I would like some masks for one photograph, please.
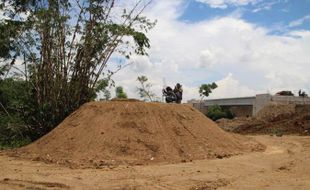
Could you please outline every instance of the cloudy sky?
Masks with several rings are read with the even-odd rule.
[[[146,75],[153,84],[153,90],[160,96],[163,85],[173,86],[178,82],[182,84],[184,89],[184,100],[199,98],[198,87],[204,83],[216,82],[219,86],[209,98],[216,98],[246,96],[252,96],[259,93],[274,93],[281,90],[292,90],[296,95],[300,88],[309,93],[310,83],[310,0],[195,0],[154,0],[152,5],[146,10],[145,15],[158,21],[156,27],[148,33],[152,46],[149,52],[149,57],[132,57],[131,61],[135,63],[115,75],[116,85],[122,85],[130,97],[137,98],[136,85],[138,87],[137,76]]]
[[[219,85],[209,98],[217,98],[251,96],[261,93],[269,93],[273,94],[281,90],[290,90],[297,94],[299,89],[305,90],[310,95],[310,0],[153,0],[152,4],[145,10],[144,15],[153,20],[157,20],[156,27],[146,34],[150,40],[151,46],[148,57],[133,56],[127,61],[133,63],[116,74],[113,78],[117,86],[122,85],[130,98],[139,98],[137,91],[138,82],[137,77],[143,75],[147,76],[153,85],[153,90],[160,98],[163,86],[173,86],[177,83],[182,83],[184,91],[184,100],[199,99],[198,89],[201,84],[215,82]],[[110,63],[112,67],[123,64],[123,60],[113,58]],[[121,1],[119,2],[133,4],[136,0]]]
[[[297,94],[299,89],[305,90],[310,95],[310,0],[153,0],[152,4],[145,10],[144,15],[153,20],[157,20],[156,27],[146,34],[150,40],[151,46],[148,57],[133,56],[127,61],[133,63],[116,74],[113,78],[117,86],[123,86],[130,98],[139,98],[137,91],[138,82],[137,77],[143,75],[147,76],[153,85],[153,90],[160,98],[163,86],[173,86],[177,83],[182,83],[184,91],[184,101],[192,99],[199,99],[198,89],[201,84],[215,82],[219,85],[209,98],[220,98],[250,96],[262,93],[275,93],[282,90],[290,90]],[[122,59],[111,59],[110,65],[113,67],[123,63]],[[137,0],[120,1],[118,3],[132,4]]]

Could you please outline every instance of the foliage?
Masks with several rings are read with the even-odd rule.
[[[216,120],[223,118],[227,118],[230,119],[234,118],[234,114],[231,111],[227,110],[223,110],[220,106],[216,105],[208,107],[208,111],[206,115],[211,119],[215,121]]]
[[[151,29],[155,23],[140,15],[150,2],[139,0],[132,8],[121,10],[115,5],[118,1],[112,0],[65,0],[61,1],[55,0],[40,0],[36,1],[30,0],[17,1],[13,0],[0,0],[0,12],[4,14],[1,18],[0,25],[0,56],[3,60],[7,68],[21,71],[28,85],[24,92],[27,96],[27,105],[29,105],[24,122],[31,127],[33,133],[31,138],[35,139],[50,131],[68,115],[86,102],[93,100],[98,92],[106,93],[106,98],[111,97],[106,88],[115,72],[107,70],[108,62],[113,53],[129,58],[134,53],[147,56],[146,49],[150,47],[149,40],[144,33]],[[25,70],[23,71],[15,65],[16,59],[23,59]],[[1,69],[0,74],[6,73]]]
[[[30,128],[26,125],[25,121],[25,117],[27,114],[28,106],[27,99],[27,95],[25,94],[28,85],[26,81],[19,80],[15,80],[11,78],[3,80],[0,81],[0,146],[4,147],[8,147],[14,146],[12,147],[20,146],[26,144],[30,142]]]
[[[97,83],[95,90],[96,93],[98,93],[102,92],[104,97],[104,100],[110,100],[111,98],[111,92],[107,89],[109,86],[109,80],[105,79],[100,79]]]
[[[127,95],[124,91],[122,86],[120,86],[116,87],[116,91],[115,89],[116,93],[116,98],[127,99]]]
[[[153,101],[156,99],[156,94],[151,91],[152,84],[148,83],[147,84],[148,78],[145,76],[142,75],[137,78],[137,79],[139,82],[141,86],[142,87],[138,87],[137,90],[141,98],[143,98],[145,101],[148,100],[152,102]]]
[[[216,89],[218,87],[216,83],[212,82],[214,83],[208,84],[202,84],[199,89],[199,93],[203,100],[204,97],[208,97],[211,92],[212,94],[212,90]]]

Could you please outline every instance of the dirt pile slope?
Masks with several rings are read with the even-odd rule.
[[[310,105],[292,105],[276,104],[272,104],[267,106],[260,111],[255,118],[236,118],[232,120],[223,119],[218,121],[217,122],[220,127],[227,131],[244,134],[274,134],[276,135],[291,134],[310,135]]]
[[[79,167],[103,167],[112,165],[127,164],[147,164],[161,162],[168,163],[172,163],[197,159],[214,158],[220,158],[241,153],[247,151],[257,150],[262,148],[260,145],[250,142],[243,137],[232,135],[225,132],[214,123],[198,111],[188,106],[182,105],[155,103],[147,103],[135,101],[111,101],[109,102],[93,102],[84,105],[78,110],[65,119],[61,124],[48,134],[35,142],[23,148],[16,150],[15,155],[28,158]]]

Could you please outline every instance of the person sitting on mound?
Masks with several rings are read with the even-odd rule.
[[[177,83],[174,89],[174,92],[177,98],[176,99],[176,103],[180,104],[182,100],[182,96],[183,92],[182,85],[181,85],[178,83]]]

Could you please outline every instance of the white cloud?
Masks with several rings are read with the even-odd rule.
[[[198,2],[205,3],[209,5],[210,7],[214,8],[218,8],[225,9],[230,5],[238,6],[242,6],[250,4],[255,4],[261,0],[195,0]]]
[[[289,27],[296,27],[301,25],[305,22],[310,21],[310,15],[307,15],[299,19],[293,21],[289,23]]]
[[[229,73],[227,76],[219,81],[218,81],[215,83],[219,86],[210,94],[210,98],[223,98],[240,97],[240,96],[244,97],[248,96],[252,96],[259,93],[267,93],[263,91],[259,91],[251,89],[246,86],[242,85],[238,80],[234,78],[232,73]]]
[[[210,96],[213,98],[239,96],[246,96],[269,92],[273,93],[280,90],[297,90],[300,88],[309,90],[310,82],[310,76],[308,72],[310,69],[310,31],[294,31],[285,36],[269,35],[269,29],[244,21],[240,18],[228,17],[217,18],[196,23],[185,23],[177,19],[184,7],[184,1],[172,0],[168,2],[163,0],[159,0],[145,14],[150,18],[155,18],[159,21],[157,25],[148,35],[151,41],[152,48],[149,52],[150,57],[134,57],[132,60],[136,63],[118,73],[114,78],[118,85],[123,85],[128,92],[129,96],[136,98],[138,97],[135,89],[138,84],[136,80],[137,76],[146,75],[154,85],[154,91],[161,97],[161,90],[164,85],[164,78],[168,86],[173,86],[178,82],[183,84],[184,92],[184,100],[188,100],[194,98],[199,98],[198,87],[203,83],[218,82],[219,86],[217,90]]]
[[[259,12],[265,10],[271,10],[273,5],[277,4],[278,3],[280,2],[278,1],[272,1],[270,2],[266,2],[261,4],[251,12],[255,12],[253,13]]]

